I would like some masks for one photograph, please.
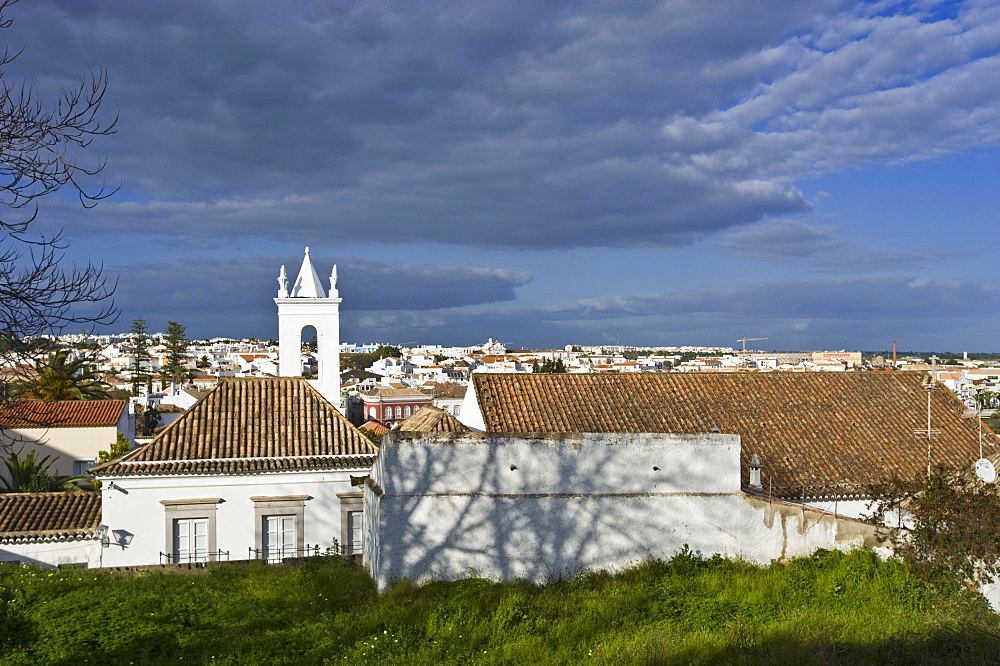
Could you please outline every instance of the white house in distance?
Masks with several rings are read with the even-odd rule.
[[[347,554],[361,553],[362,494],[351,482],[351,477],[368,475],[377,448],[304,379],[300,378],[242,378],[225,380],[150,443],[91,471],[102,483],[102,520],[110,534],[103,558],[103,566],[119,566],[254,559],[277,561],[327,548],[337,542]]]
[[[127,409],[127,401],[118,400],[45,402],[37,400],[15,400],[0,404],[0,436],[5,444],[10,444],[15,452],[23,448],[36,450],[39,457],[52,456],[55,460],[49,472],[60,475],[80,475],[95,463],[98,451],[109,450],[120,432],[134,443],[134,418]]]

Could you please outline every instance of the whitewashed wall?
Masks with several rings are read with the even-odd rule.
[[[247,560],[250,548],[255,546],[256,513],[252,496],[282,496],[309,495],[304,505],[303,542],[309,545],[319,545],[322,550],[331,545],[334,539],[343,544],[339,493],[358,492],[358,488],[351,487],[349,476],[368,475],[368,468],[361,469],[238,475],[134,477],[102,477],[102,522],[112,530],[120,530],[133,536],[128,547],[113,544],[104,550],[103,566],[129,566],[161,563],[160,552],[170,552],[172,545],[166,542],[166,510],[161,500],[222,498],[216,509],[216,541],[218,550],[228,551],[230,560]]]
[[[55,567],[59,565],[85,563],[88,568],[101,567],[101,548],[96,536],[92,538],[59,540],[37,540],[17,542],[0,542],[0,562],[18,562],[22,564],[43,567]]]
[[[476,433],[456,435],[431,435],[403,441],[394,433],[384,439],[366,496],[368,564],[380,587],[403,575],[417,581],[475,575],[501,579],[524,578],[541,581],[585,568],[619,569],[649,558],[668,558],[686,545],[705,555],[719,553],[763,563],[779,558],[809,554],[817,548],[842,548],[875,543],[871,526],[800,506],[758,499],[740,491],[740,438],[734,435],[620,434],[550,435],[537,439]]]
[[[849,500],[828,500],[824,501],[812,500],[808,500],[804,503],[809,507],[838,515],[859,519],[863,519],[868,516],[873,512],[873,506],[871,500],[859,499],[851,499]]]

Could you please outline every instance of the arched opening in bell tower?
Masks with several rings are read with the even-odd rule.
[[[320,360],[319,347],[319,338],[317,328],[311,325],[306,325],[300,330],[301,352],[303,361],[302,364],[302,376],[311,379],[318,379],[320,370],[319,367]]]

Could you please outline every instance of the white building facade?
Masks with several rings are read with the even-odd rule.
[[[225,380],[150,443],[92,471],[102,483],[102,520],[109,534],[103,557],[104,567],[257,559],[271,562],[322,552],[335,545],[346,554],[360,554],[362,494],[351,482],[367,475],[375,456],[376,447],[303,378],[246,378]]]
[[[103,523],[107,525],[110,538],[103,554],[103,566],[125,566],[257,559],[273,563],[288,558],[319,554],[336,545],[338,551],[353,555],[361,552],[362,495],[359,488],[351,486],[351,476],[367,475],[367,466],[350,465],[341,469],[268,472],[245,474],[205,475],[144,474],[137,476],[102,476]]]

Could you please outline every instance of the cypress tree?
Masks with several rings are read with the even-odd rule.
[[[149,390],[150,377],[148,371],[150,360],[149,348],[150,342],[147,325],[144,319],[136,318],[132,323],[129,333],[133,348],[134,359],[131,367],[132,375],[131,382],[133,395],[138,395],[138,389],[141,384],[146,383]]]
[[[166,363],[162,371],[165,376],[164,389],[167,378],[174,384],[187,378],[189,371],[185,364],[189,343],[186,337],[186,327],[175,321],[168,321],[164,336],[164,343],[166,350]]]

